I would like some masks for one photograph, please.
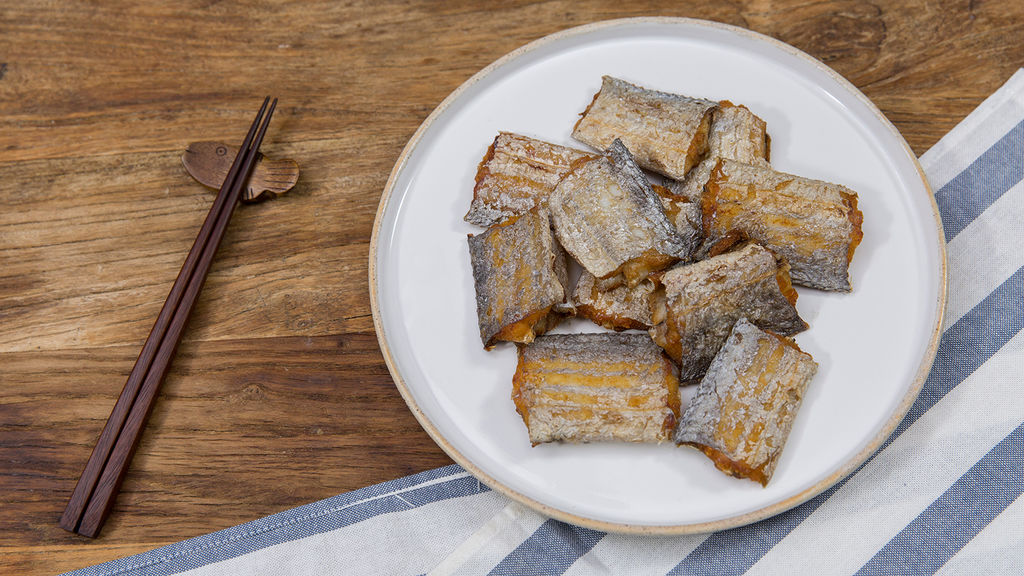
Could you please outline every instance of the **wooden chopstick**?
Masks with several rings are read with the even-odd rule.
[[[121,431],[80,521],[77,533],[91,537],[97,536],[112,506],[155,401],[160,386],[165,376],[182,333],[202,287],[216,251],[227,227],[241,193],[255,165],[259,149],[277,103],[276,98],[271,104],[250,148],[245,151],[243,163],[229,189],[227,199],[220,212],[210,236],[154,358],[152,366],[145,376],[137,397]]]
[[[276,104],[276,98],[266,113],[269,96],[264,101],[250,129],[161,311],[76,487],[59,524],[68,530],[92,537],[97,535],[113,503],[156,397],[160,385],[169,367],[173,354],[242,190],[254,166],[258,151]]]

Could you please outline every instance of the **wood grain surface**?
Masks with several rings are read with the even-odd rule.
[[[870,97],[901,131],[917,154],[924,152],[1024,64],[1024,2],[967,1],[886,2],[780,0],[660,2],[267,2],[143,0],[124,7],[102,2],[9,1],[0,5],[0,574],[51,574],[144,551],[357,488],[450,463],[414,420],[392,383],[373,332],[367,281],[369,240],[377,203],[389,172],[408,138],[442,99],[479,69],[525,43],[572,26],[619,17],[663,15],[702,18],[742,26],[788,42],[831,65]],[[263,149],[268,156],[296,159],[302,168],[299,184],[283,198],[237,209],[111,517],[98,540],[91,540],[62,531],[56,522],[214,196],[187,176],[179,159],[189,141],[240,141],[258,102],[268,93],[282,99]]]

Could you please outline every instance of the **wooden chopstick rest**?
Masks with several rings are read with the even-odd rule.
[[[187,172],[196,180],[205,186],[215,189],[220,188],[228,174],[233,159],[237,155],[238,147],[211,141],[189,143],[182,157],[182,162]],[[299,166],[293,159],[270,159],[260,153],[247,186],[242,193],[241,202],[255,202],[271,195],[275,196],[286,193],[298,182]]]

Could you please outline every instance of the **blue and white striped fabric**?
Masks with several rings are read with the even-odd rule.
[[[74,574],[337,574],[748,574],[1007,574],[1024,572],[1024,369],[1024,302],[1024,70],[1020,72],[920,159],[935,192],[948,241],[949,295],[944,330],[934,367],[917,402],[884,447],[851,476],[805,504],[757,524],[713,534],[666,538],[605,534],[547,519],[485,487],[455,465],[381,484],[136,556],[81,570]]]

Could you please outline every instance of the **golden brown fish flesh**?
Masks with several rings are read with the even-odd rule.
[[[583,270],[577,283],[573,296],[573,302],[577,315],[586,318],[603,327],[614,330],[626,330],[630,329],[647,330],[651,324],[651,315],[649,298],[655,287],[653,282],[645,279],[631,289],[623,284],[609,290],[601,290],[593,275]]]
[[[477,170],[473,201],[465,219],[469,223],[487,227],[546,203],[548,196],[556,184],[570,169],[572,162],[593,155],[575,149],[512,133],[502,132],[495,139],[487,151]]]
[[[691,247],[691,251],[688,255],[689,259],[693,259],[696,251],[703,241],[703,233],[699,199],[695,202],[686,197],[675,194],[671,188],[652,184],[652,188],[661,199],[664,212],[675,227],[677,232],[687,245]]]
[[[683,416],[675,435],[675,443],[694,446],[710,458],[717,468],[730,475],[755,481],[764,486],[770,481],[787,440],[807,386],[817,370],[817,365],[810,355],[801,351],[792,340],[761,330],[745,319],[737,322],[724,346],[714,359]]]
[[[702,225],[705,236],[709,238],[721,237],[733,231],[739,232],[769,248],[790,262],[793,283],[831,291],[847,291],[851,290],[848,267],[855,250],[862,238],[862,214],[857,208],[857,194],[844,186],[778,172],[766,166],[757,166],[721,159],[713,171],[701,200]]]
[[[772,252],[757,244],[749,243],[739,249],[691,264],[678,266],[665,272],[661,278],[661,286],[652,297],[652,320],[656,323],[650,330],[651,337],[680,365],[680,378],[685,382],[701,377],[727,338],[735,322],[744,316],[761,328],[790,336],[808,327],[795,309],[797,294],[790,284],[787,265],[778,262]]]
[[[576,124],[572,135],[575,139],[601,150],[606,150],[615,139],[620,139],[633,154],[639,166],[677,180],[682,180],[685,175],[705,154],[712,110],[717,106],[716,102],[646,89],[609,76],[604,76],[601,88]]]
[[[553,236],[547,211],[536,209],[522,215],[513,217],[477,235],[470,235],[468,241],[474,280],[480,334],[485,348],[490,349],[499,341],[529,343],[538,335],[554,327],[561,319],[562,306],[566,300],[568,280],[564,253]]]
[[[670,439],[677,422],[680,408],[677,373],[673,364],[646,334],[604,333],[600,334],[563,334],[538,337],[532,344],[519,347],[518,365],[513,378],[512,398],[527,427],[532,445],[548,442],[590,442],[601,441],[660,442]]]
[[[705,185],[710,177],[711,172],[720,158],[730,159],[749,164],[767,165],[770,155],[770,141],[764,121],[743,105],[738,106],[723,100],[713,114],[708,140],[708,149],[706,157],[686,175],[685,179],[672,187],[672,193],[684,197],[694,202],[699,202]]]
[[[611,146],[607,155],[576,161],[572,170],[556,186],[549,198],[549,207],[557,236],[563,247],[588,271],[600,280],[606,280],[621,274],[628,286],[633,287],[654,271],[661,270],[689,254],[691,247],[678,234],[664,212],[660,200],[624,145],[617,139]]]

